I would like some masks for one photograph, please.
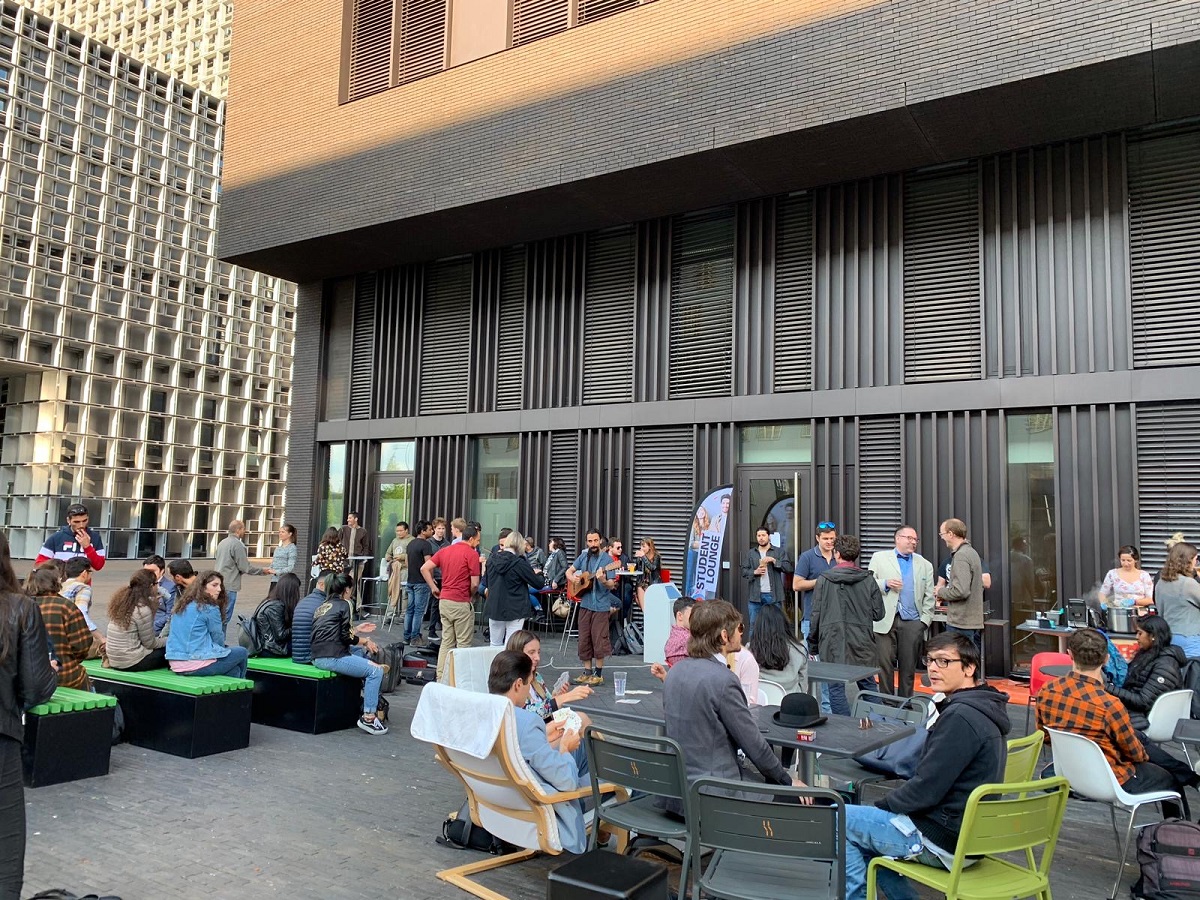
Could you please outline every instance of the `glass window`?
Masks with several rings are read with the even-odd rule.
[[[346,444],[335,444],[328,447],[328,461],[324,488],[323,521],[319,523],[321,533],[331,525],[338,525],[342,523],[345,487]]]
[[[744,426],[739,429],[740,437],[739,462],[743,464],[776,463],[810,463],[812,458],[811,427],[809,423],[772,424]]]
[[[394,442],[381,442],[380,447],[380,459],[379,470],[386,472],[412,472],[415,468],[415,441],[396,441]]]
[[[497,435],[477,438],[473,442],[471,492],[468,518],[480,522],[483,528],[483,546],[491,546],[502,527],[517,527],[518,503],[519,437],[515,435]]]
[[[1054,445],[1053,419],[1049,411],[1007,416],[1008,555],[1012,622],[1017,625],[1057,607],[1057,574]],[[1019,632],[1013,629],[1013,667],[1027,668],[1035,652],[1058,650],[1056,638]]]

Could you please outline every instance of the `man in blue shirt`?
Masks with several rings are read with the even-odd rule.
[[[880,689],[892,694],[895,684],[895,661],[899,663],[900,680],[897,693],[902,697],[913,696],[917,663],[923,651],[926,633],[934,612],[934,571],[931,563],[915,552],[918,542],[918,532],[910,525],[902,525],[895,531],[895,548],[874,553],[868,567],[883,595],[885,614],[883,619],[874,623],[875,640],[881,672]]]
[[[609,635],[609,617],[620,609],[620,600],[611,592],[617,583],[617,579],[609,579],[609,573],[619,567],[609,554],[601,551],[603,539],[599,532],[593,529],[586,536],[587,549],[567,571],[566,577],[573,594],[579,597],[578,622],[579,639],[578,656],[584,668],[583,674],[575,679],[575,683],[596,686],[603,683],[603,666],[605,658],[612,653]],[[581,586],[586,579],[589,583],[587,587]]]
[[[802,631],[806,638],[809,633],[809,624],[812,605],[812,595],[818,579],[822,574],[836,565],[833,549],[837,535],[835,522],[823,521],[818,524],[816,532],[816,545],[799,556],[794,569],[793,590],[800,592],[803,610]]]

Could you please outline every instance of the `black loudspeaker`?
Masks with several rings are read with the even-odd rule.
[[[668,869],[663,865],[598,849],[583,854],[551,871],[548,877],[547,900],[608,900],[613,897],[622,900],[669,900]]]

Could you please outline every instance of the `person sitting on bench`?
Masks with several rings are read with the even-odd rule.
[[[159,596],[158,587],[152,572],[141,568],[131,576],[127,585],[118,589],[108,603],[107,655],[110,668],[128,671],[144,671],[167,667],[165,651],[168,634],[154,634],[154,617],[158,607]]]
[[[225,645],[224,615],[228,600],[222,576],[215,569],[202,573],[188,590],[177,597],[170,623],[170,632],[166,646],[166,657],[173,672],[188,676],[227,675],[238,678],[246,678],[248,653],[245,648],[238,646],[229,647]]]
[[[93,644],[93,639],[82,613],[73,603],[60,595],[61,584],[56,565],[49,563],[36,568],[27,581],[26,592],[37,602],[50,644],[49,648],[58,664],[58,686],[82,690],[91,690],[91,683],[81,663],[89,657]]]
[[[351,628],[351,599],[353,595],[353,577],[338,573],[327,579],[327,597],[316,609],[312,618],[311,635],[311,662],[317,668],[364,680],[363,713],[357,724],[359,728],[373,735],[386,735],[389,729],[376,715],[384,671],[384,667],[367,659],[367,653],[378,653],[378,648],[371,640],[360,638]]]

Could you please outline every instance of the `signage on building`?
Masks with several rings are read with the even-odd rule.
[[[732,485],[725,485],[711,489],[699,504],[693,517],[689,533],[685,579],[685,595],[698,600],[710,600],[716,597],[721,569],[723,541],[728,523],[731,503]]]

